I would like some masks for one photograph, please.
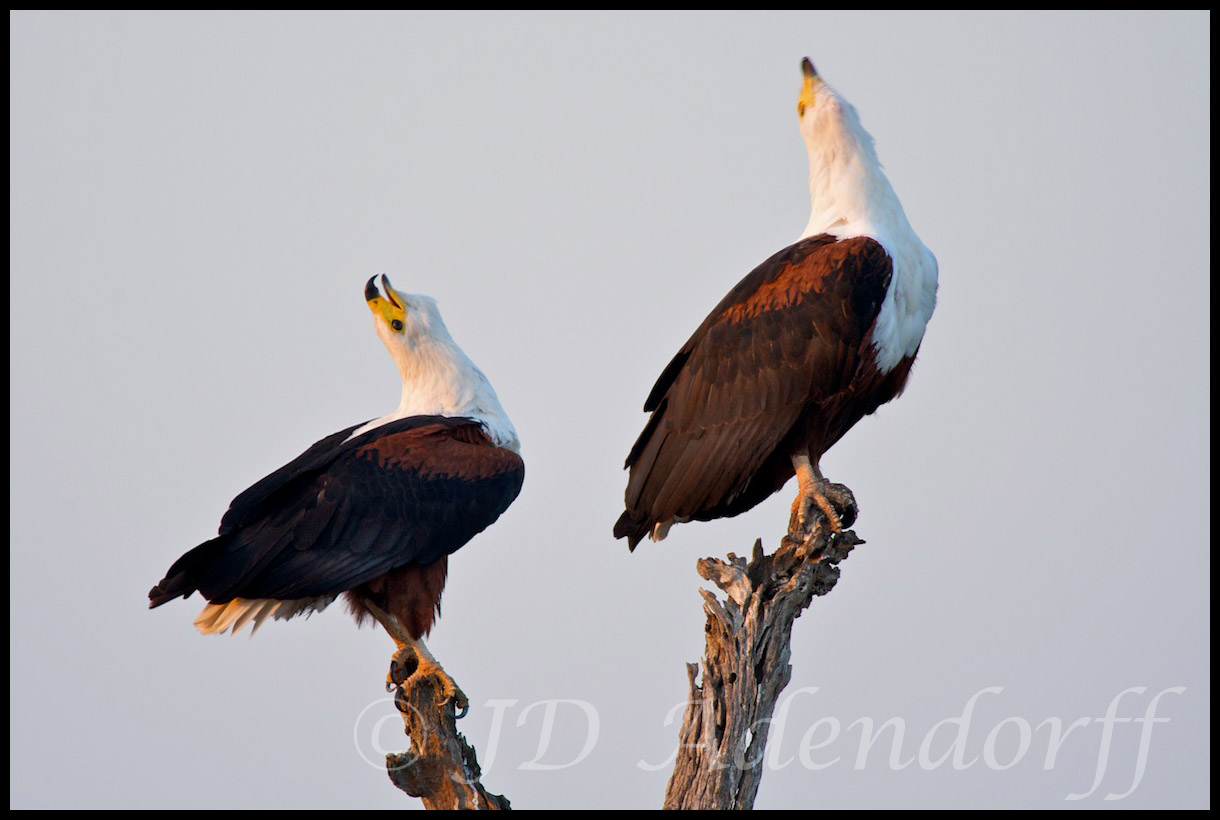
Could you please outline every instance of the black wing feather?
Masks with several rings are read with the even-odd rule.
[[[150,594],[152,606],[198,590],[213,604],[236,598],[294,599],[339,594],[408,564],[428,565],[455,551],[496,520],[518,495],[525,471],[519,454],[492,445],[476,420],[422,416],[394,421],[347,441],[353,427],[318,442],[304,454],[238,496],[222,520],[221,535],[184,555]]]
[[[321,439],[292,461],[263,478],[234,498],[222,520],[220,528],[221,535],[245,524],[249,518],[277,493],[292,485],[294,481],[304,476],[310,476],[323,468],[341,452],[344,444],[352,432],[366,422],[362,422]]]

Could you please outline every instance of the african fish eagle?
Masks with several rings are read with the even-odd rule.
[[[835,531],[843,524],[828,499],[835,498],[845,517],[855,515],[842,486],[829,484],[820,473],[819,460],[854,424],[902,392],[934,308],[937,288],[937,261],[912,229],[876,155],[871,137],[862,127],[855,109],[821,78],[806,57],[797,111],[809,158],[812,213],[801,239],[760,264],[725,296],[662,372],[643,407],[651,415],[625,461],[629,474],[624,511],[614,527],[615,538],[627,538],[631,550],[646,536],[660,541],[674,522],[705,521],[742,514],[778,491],[795,474],[800,484],[792,518],[802,526],[817,506]]]
[[[422,643],[440,609],[448,556],[498,519],[518,495],[525,475],[518,437],[487,378],[462,351],[446,329],[433,298],[396,292],[383,274],[384,296],[372,277],[364,288],[377,333],[398,365],[402,381],[402,401],[392,414],[333,433],[237,496],[222,519],[217,536],[181,556],[149,594],[151,608],[198,591],[208,602],[194,622],[201,634],[236,633],[249,623],[254,631],[268,618],[285,619],[323,609],[343,593],[359,624],[368,615],[381,622],[401,646],[412,645],[423,673],[435,672],[452,696],[452,681],[440,671]]]

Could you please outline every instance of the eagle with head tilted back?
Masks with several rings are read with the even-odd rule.
[[[646,536],[660,541],[674,523],[730,517],[749,510],[782,488],[794,474],[800,490],[793,506],[793,521],[802,524],[819,509],[833,530],[850,524],[854,511],[842,486],[829,484],[820,473],[819,459],[857,422],[902,392],[936,302],[937,261],[912,229],[854,108],[823,80],[806,57],[797,111],[809,158],[812,213],[801,239],[760,264],[724,297],[665,368],[644,404],[651,416],[625,461],[629,474],[624,511],[614,527],[615,538],[627,538],[631,550]]]
[[[398,365],[402,381],[402,399],[395,413],[331,434],[236,497],[222,519],[218,536],[184,554],[149,593],[150,608],[199,591],[208,602],[194,623],[202,634],[237,632],[249,623],[254,631],[268,618],[282,619],[321,610],[343,594],[358,622],[370,615],[380,622],[402,647],[409,643],[419,659],[418,674],[434,673],[451,697],[457,690],[421,644],[439,612],[449,556],[498,519],[518,495],[525,477],[518,436],[490,383],[450,336],[433,298],[397,292],[382,275],[383,295],[372,277],[364,288],[376,331]]]

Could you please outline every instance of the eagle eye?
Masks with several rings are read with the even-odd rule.
[[[403,322],[397,319],[393,319],[390,324],[394,331],[401,331],[403,328]]]

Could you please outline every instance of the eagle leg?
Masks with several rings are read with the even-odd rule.
[[[414,687],[427,678],[431,678],[440,686],[442,694],[442,704],[453,703],[458,711],[458,717],[464,716],[469,708],[469,700],[453,679],[441,666],[427,648],[423,641],[412,637],[396,617],[386,612],[366,598],[363,602],[368,611],[380,623],[397,645],[398,649],[392,659],[387,679],[387,690],[391,691],[406,686]]]
[[[387,676],[387,688],[413,687],[420,684],[424,679],[431,678],[440,685],[443,704],[453,703],[458,712],[457,717],[463,717],[469,709],[469,700],[453,679],[441,666],[431,654],[422,641],[415,641],[409,644],[402,644],[391,660],[390,672]]]
[[[855,522],[858,512],[858,507],[851,491],[845,485],[830,483],[822,476],[818,467],[807,456],[800,455],[791,457],[799,483],[799,492],[792,506],[789,531],[805,531],[811,519],[816,513],[820,513],[833,533],[838,533]]]

